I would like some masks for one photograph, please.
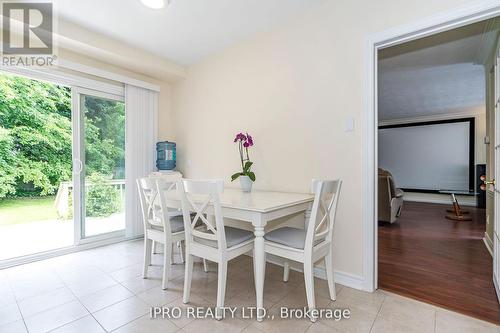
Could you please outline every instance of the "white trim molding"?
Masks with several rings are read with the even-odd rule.
[[[498,279],[496,278],[493,279],[493,280],[496,293],[498,301],[500,302],[500,288],[497,283]]]
[[[377,184],[376,180],[377,164],[377,140],[376,129],[378,125],[377,94],[377,56],[378,50],[473,23],[500,15],[500,1],[482,1],[477,3],[435,15],[411,24],[401,26],[368,36],[365,45],[364,70],[364,112],[363,135],[363,233],[363,289],[370,291],[377,289],[377,211],[376,198]]]
[[[493,256],[493,242],[487,232],[485,232],[483,239],[483,241],[487,249],[491,256]]]
[[[124,96],[124,85],[127,84],[157,92],[160,92],[160,86],[155,84],[133,78],[123,75],[99,69],[89,66],[61,59],[58,62],[58,68],[40,68],[4,66],[0,64],[0,70],[9,73],[35,79],[70,86],[76,86],[90,89],[103,91],[118,96]],[[109,80],[107,83],[97,79],[101,79]],[[73,72],[63,71],[65,69]],[[85,75],[77,75],[81,73]],[[94,76],[96,79],[92,79]]]
[[[481,41],[478,50],[477,49],[475,64],[486,64],[490,60],[491,54],[493,54],[495,46],[498,38],[500,25],[500,18],[495,18],[495,19],[488,21],[485,26],[481,37]]]
[[[430,115],[426,116],[401,118],[386,120],[380,120],[378,123],[379,126],[395,125],[402,124],[414,123],[423,122],[444,120],[465,118],[481,116],[486,114],[485,105],[475,108],[469,112],[454,113],[435,115]]]
[[[335,283],[348,287],[360,290],[364,290],[363,277],[361,276],[336,270],[334,272],[334,277]],[[284,265],[284,260],[283,258],[268,254],[266,262],[267,262],[283,267]],[[325,267],[321,266],[314,266],[314,273],[315,277],[326,280],[326,272]],[[289,267],[291,269],[298,272],[302,272],[302,268],[297,264],[292,262]],[[250,252],[248,255],[251,256]]]
[[[116,82],[116,85],[76,74],[69,73],[53,68],[36,68],[22,67],[0,66],[0,71],[29,78],[72,87],[79,87],[101,91],[118,96],[124,96],[124,87],[123,83]]]
[[[103,70],[89,66],[66,60],[62,59],[58,59],[58,66],[64,68],[84,73],[98,77],[122,83],[127,84],[157,92],[161,91],[160,90],[160,86],[155,84],[150,83],[145,81],[136,79],[123,75],[108,71]]]
[[[404,199],[403,197],[404,202],[419,202],[441,204],[448,205],[452,205],[451,197],[449,194],[431,193],[427,193],[411,192],[405,191]],[[475,196],[456,195],[456,197],[459,202],[461,206],[465,206],[476,207],[477,203],[477,200]]]

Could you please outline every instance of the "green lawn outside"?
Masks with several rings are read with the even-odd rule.
[[[36,221],[49,220],[58,218],[57,212],[54,206],[55,196],[45,196],[47,197],[33,198],[14,198],[0,199],[0,226],[7,225],[25,223]]]

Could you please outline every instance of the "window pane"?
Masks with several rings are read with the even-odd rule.
[[[125,108],[123,102],[96,97],[83,95],[81,105],[84,117],[85,167],[85,192],[84,196],[85,214],[84,237],[87,237],[124,229],[125,225],[124,205],[125,195]]]

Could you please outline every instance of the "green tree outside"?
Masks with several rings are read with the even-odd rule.
[[[0,198],[28,196],[32,197],[51,195],[57,191],[60,182],[72,180],[72,133],[71,110],[71,88],[12,75],[0,75]],[[125,112],[123,103],[85,96],[83,107],[85,118],[85,139],[86,175],[92,179],[115,179],[124,178],[124,136]],[[96,211],[94,216],[109,215],[111,208],[107,207],[103,212]],[[88,199],[96,205],[96,200],[89,195]]]

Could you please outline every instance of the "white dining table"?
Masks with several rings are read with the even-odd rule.
[[[255,264],[254,268],[256,296],[256,304],[257,308],[263,308],[263,295],[265,272],[265,260],[264,243],[265,227],[269,221],[301,212],[309,210],[314,198],[313,194],[301,193],[280,192],[252,190],[252,192],[246,193],[238,189],[227,189],[226,187],[220,197],[223,218],[229,218],[249,223],[253,226],[255,238],[254,242],[255,254]],[[178,195],[175,191],[171,191],[167,196],[168,200],[168,205],[172,208],[181,209],[181,201]]]

